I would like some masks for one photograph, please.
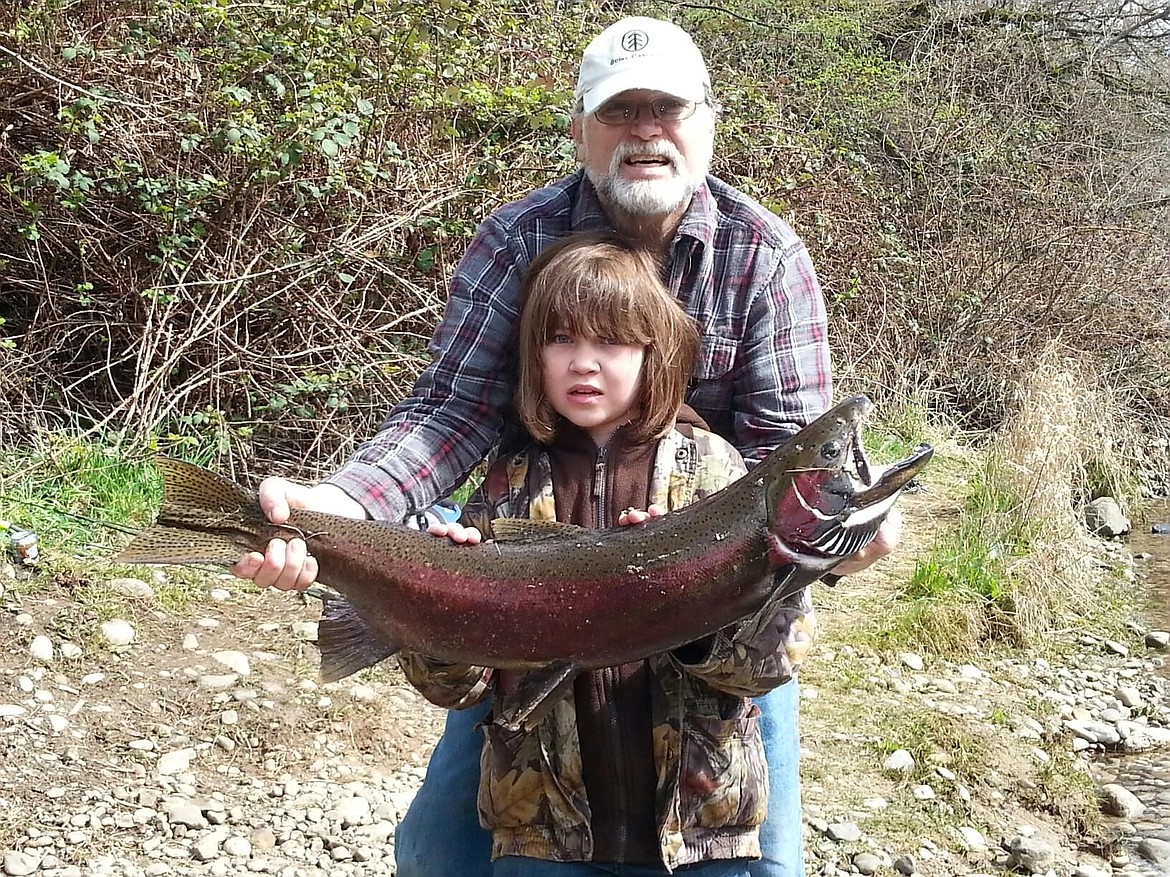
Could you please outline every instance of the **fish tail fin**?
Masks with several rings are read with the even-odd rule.
[[[138,533],[114,558],[116,563],[139,564],[208,564],[231,565],[240,560],[244,552],[252,549],[229,536],[218,534],[198,532],[188,528],[156,524]]]
[[[318,676],[322,683],[334,682],[373,665],[401,651],[401,644],[377,636],[360,616],[354,606],[344,599],[314,587],[307,593],[323,601],[323,612],[318,624],[317,645],[321,655],[321,663]]]
[[[191,463],[167,457],[155,457],[154,464],[163,477],[163,502],[154,525],[142,531],[114,558],[120,563],[177,564],[209,563],[227,565],[235,564],[246,551],[263,551],[268,539],[266,533],[271,527],[259,506],[254,494],[231,480]]]

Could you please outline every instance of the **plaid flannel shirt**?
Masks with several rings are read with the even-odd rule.
[[[410,396],[397,404],[378,432],[329,480],[364,506],[371,517],[398,521],[444,497],[488,454],[498,438],[512,399],[516,376],[521,283],[526,267],[544,247],[575,232],[611,228],[591,182],[579,171],[494,212],[483,221],[454,274],[444,315],[431,341],[432,362],[419,377]],[[831,376],[824,300],[806,247],[787,224],[738,190],[711,176],[694,196],[669,249],[662,278],[700,328],[702,348],[686,400],[714,430],[736,446],[750,465],[826,409],[831,401]]]

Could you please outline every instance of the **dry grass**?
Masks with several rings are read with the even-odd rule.
[[[951,456],[938,472],[945,499],[907,497],[903,503],[923,505],[932,520],[929,540],[912,533],[911,551],[901,558],[901,578],[885,586],[884,619],[867,625],[874,640],[944,655],[977,654],[1005,646],[1032,646],[1050,641],[1052,633],[1075,625],[1089,614],[1109,628],[1118,626],[1112,564],[1082,524],[1081,509],[1085,501],[1108,492],[1126,504],[1136,496],[1136,480],[1126,467],[1137,441],[1119,407],[1090,377],[1083,361],[1054,343],[1044,349],[1036,368],[1021,382],[1005,426],[976,452]],[[934,467],[925,476],[929,487]]]
[[[1125,487],[1134,485],[1124,463],[1133,453],[1125,423],[1109,395],[1101,391],[1070,352],[1051,342],[1043,351],[1035,369],[1020,385],[1017,404],[990,452],[985,479],[993,489],[1018,499],[1018,503],[990,517],[991,535],[1031,534],[1025,549],[1005,565],[1010,627],[1018,638],[1029,643],[1097,604],[1109,578],[1100,561],[1099,544],[1086,531],[1080,511],[1085,501],[1106,492],[1126,502]]]

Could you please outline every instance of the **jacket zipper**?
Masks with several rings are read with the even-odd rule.
[[[609,526],[608,518],[607,457],[608,448],[608,444],[599,448],[595,462],[593,492],[595,507],[595,525],[598,530]]]
[[[593,493],[595,502],[595,522],[598,530],[610,526],[607,455],[609,445],[609,441],[605,446],[600,447],[595,461]],[[613,775],[614,787],[621,814],[628,815],[629,807],[628,796],[621,761],[615,759]],[[622,736],[616,717],[611,710],[607,726],[610,747],[613,753],[622,752]],[[624,861],[628,844],[627,819],[619,819],[620,829],[617,841],[619,861]],[[601,674],[604,701],[609,701],[614,687],[615,668],[605,668]]]

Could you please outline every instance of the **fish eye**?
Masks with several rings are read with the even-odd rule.
[[[831,460],[840,456],[842,452],[842,445],[837,441],[833,440],[825,443],[820,449],[820,453],[823,458]]]

